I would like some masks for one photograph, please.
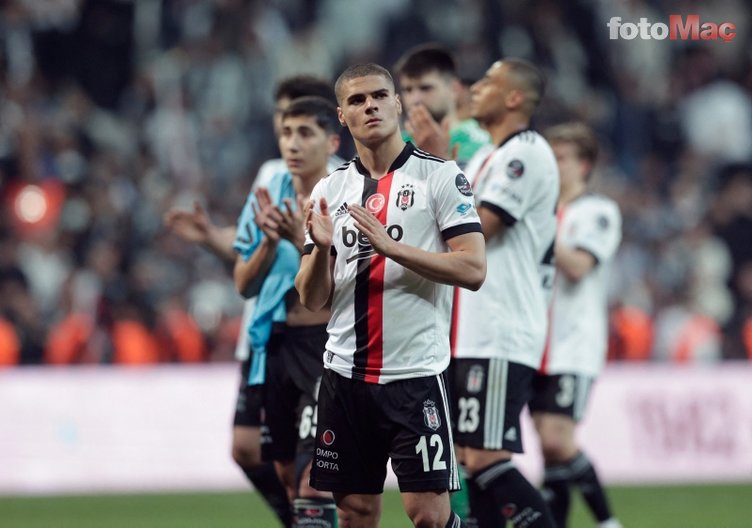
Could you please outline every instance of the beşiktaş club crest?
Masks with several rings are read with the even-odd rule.
[[[403,211],[410,207],[414,204],[414,190],[412,184],[404,184],[398,192],[397,197],[395,204],[397,206]]]
[[[478,365],[474,365],[468,370],[467,381],[467,391],[470,393],[477,393],[481,391],[483,384],[484,372],[482,366]]]
[[[441,420],[434,402],[430,400],[426,400],[424,403],[423,413],[426,426],[435,431],[441,426]]]

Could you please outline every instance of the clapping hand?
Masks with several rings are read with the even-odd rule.
[[[256,203],[251,204],[254,214],[254,222],[271,241],[276,242],[280,240],[279,226],[282,220],[279,210],[272,202],[270,194],[266,188],[259,188],[255,191]]]
[[[330,216],[327,202],[325,198],[320,198],[319,203],[320,214],[314,211],[315,204],[313,200],[309,200],[304,209],[304,214],[306,230],[313,241],[319,249],[328,251],[332,244],[333,236],[333,227],[332,220]]]
[[[294,244],[298,249],[302,251],[305,240],[304,221],[304,211],[303,197],[299,194],[296,198],[297,207],[293,212],[292,199],[288,198],[283,199],[284,209],[277,208],[277,212],[279,216],[278,226],[277,230],[280,236]]]
[[[387,256],[390,249],[396,243],[388,234],[385,227],[375,216],[362,206],[355,204],[349,205],[349,213],[355,221],[355,226],[361,233],[367,237],[371,246],[378,254]]]
[[[163,223],[175,234],[186,241],[201,244],[206,244],[209,238],[209,232],[212,226],[207,213],[196,200],[193,204],[193,211],[171,208],[163,216]]]

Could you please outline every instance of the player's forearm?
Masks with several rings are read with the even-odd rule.
[[[237,255],[233,248],[236,232],[236,226],[217,227],[212,225],[208,227],[206,240],[202,244],[204,247],[228,263],[233,263]]]
[[[591,254],[583,250],[564,246],[557,244],[555,248],[555,261],[557,270],[561,272],[567,279],[573,282],[578,282],[588,274],[596,264],[595,259]]]
[[[427,279],[436,282],[464,288],[475,291],[481,287],[486,275],[486,261],[484,252],[465,249],[443,253],[428,252],[405,244],[395,243],[393,252],[388,255],[394,261]]]
[[[261,284],[273,262],[276,255],[277,243],[271,241],[267,238],[263,238],[254,252],[248,260],[244,261],[242,257],[237,256],[233,273],[234,281],[238,292],[246,298],[251,297],[257,293],[260,288]]]
[[[318,311],[324,307],[328,301],[332,290],[332,279],[330,265],[330,261],[331,257],[328,252],[315,247],[310,255],[303,256],[300,268],[295,280],[295,285],[300,297],[301,304],[311,311]]]

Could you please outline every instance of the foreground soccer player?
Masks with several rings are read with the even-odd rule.
[[[463,526],[450,508],[448,491],[457,487],[457,470],[452,445],[447,394],[442,374],[449,364],[449,321],[452,285],[478,290],[486,274],[484,244],[468,184],[455,162],[433,157],[402,141],[399,126],[401,104],[389,71],[373,63],[348,67],[336,82],[339,120],[352,133],[358,156],[317,184],[306,207],[307,242],[296,284],[304,305],[314,311],[331,303],[332,314],[324,359],[325,371],[320,388],[316,448],[310,483],[317,489],[334,491],[342,528],[378,526],[387,459],[391,457],[407,514],[415,526],[437,528]]]
[[[471,517],[479,528],[503,526],[506,518],[516,527],[552,528],[551,515],[540,494],[515,467],[512,461],[512,453],[523,452],[519,415],[531,395],[533,377],[540,363],[546,332],[546,297],[541,282],[541,267],[550,266],[555,232],[555,210],[559,187],[556,163],[552,150],[544,138],[529,128],[531,116],[542,98],[544,83],[542,75],[536,67],[524,60],[506,59],[493,64],[472,89],[472,114],[490,132],[497,149],[484,159],[475,158],[468,167],[485,238],[489,272],[485,284],[478,292],[458,290],[455,301],[453,392],[458,458],[466,468]]]
[[[588,185],[599,147],[593,132],[581,122],[554,126],[545,133],[556,155],[560,175],[561,191],[558,204],[558,233],[555,248],[556,273],[551,300],[549,337],[540,371],[534,381],[535,394],[529,405],[540,440],[545,463],[544,492],[558,528],[565,528],[570,504],[570,487],[575,485],[582,491],[585,501],[601,528],[621,528],[620,524],[612,516],[605,492],[589,459],[578,447],[575,437],[575,426],[582,419],[592,383],[604,365],[607,345],[607,313],[606,282],[609,264],[621,240],[621,216],[617,204],[606,197],[588,192]]]

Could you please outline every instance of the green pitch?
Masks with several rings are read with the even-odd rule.
[[[154,495],[74,496],[67,497],[19,498],[0,497],[0,528],[247,528],[251,527],[274,528],[278,525],[255,493],[218,493]],[[615,510],[626,528],[752,528],[752,484],[746,485],[689,486],[681,487],[619,487],[610,489],[610,497]],[[385,495],[381,526],[388,528],[410,527],[410,523],[404,515],[398,492],[389,490]],[[576,500],[570,528],[590,528],[594,525],[580,502]]]

